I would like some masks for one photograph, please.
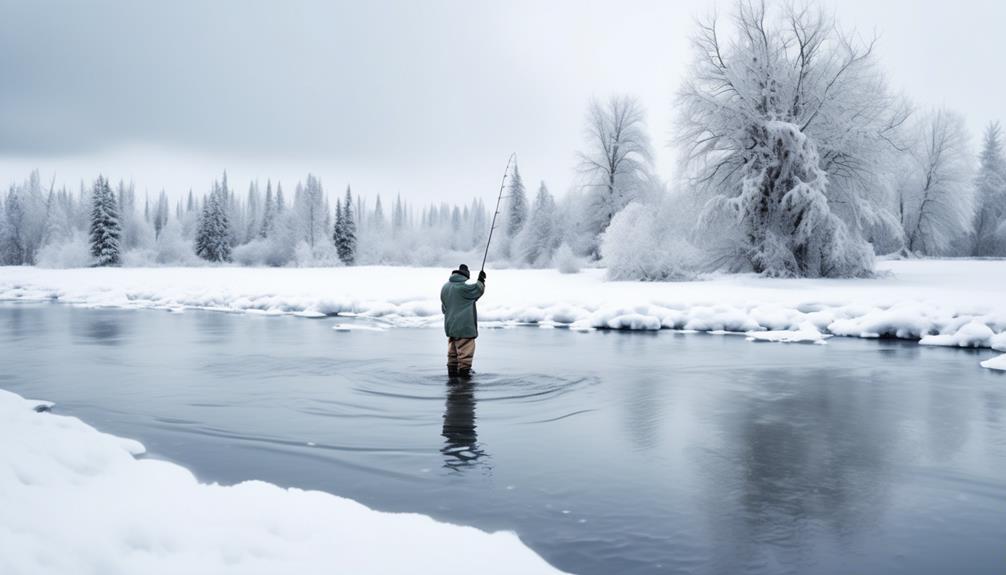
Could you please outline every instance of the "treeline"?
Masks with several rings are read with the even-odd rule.
[[[330,199],[319,179],[311,174],[296,184],[289,200],[281,184],[251,182],[246,194],[235,193],[225,173],[203,195],[189,194],[172,204],[165,192],[138,200],[134,184],[121,181],[114,187],[104,175],[73,193],[65,188],[45,187],[37,170],[24,181],[11,185],[0,206],[0,263],[7,265],[40,265],[54,267],[122,265],[196,265],[202,262],[276,266],[294,265],[317,266],[368,264],[456,265],[460,258],[472,257],[483,247],[492,219],[481,197],[463,205],[441,203],[416,207],[397,195],[387,211],[379,194],[373,201],[352,192],[349,186],[337,199]],[[518,169],[514,168],[508,183],[509,202],[498,220],[493,260],[548,267],[563,238],[556,202],[543,183],[530,202]]]

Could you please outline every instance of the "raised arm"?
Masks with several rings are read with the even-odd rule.
[[[465,297],[468,299],[477,300],[485,293],[485,271],[480,271],[478,280],[473,284],[466,284]]]

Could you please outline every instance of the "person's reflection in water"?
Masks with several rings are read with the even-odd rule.
[[[478,445],[476,427],[474,385],[468,378],[451,378],[448,387],[442,435],[445,439],[445,443],[441,450],[444,456],[444,467],[458,471],[476,465],[485,454],[484,450]]]

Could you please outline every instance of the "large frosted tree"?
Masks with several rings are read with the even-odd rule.
[[[973,256],[1006,256],[1006,234],[997,233],[1001,226],[1006,225],[1006,157],[1004,157],[1000,123],[994,122],[988,126],[985,132],[979,167],[975,183],[976,191],[976,206],[974,224],[974,243]]]
[[[947,110],[939,110],[922,119],[912,146],[911,160],[899,191],[899,210],[904,228],[906,247],[911,253],[930,256],[947,254],[954,241],[963,239],[971,232],[974,212],[974,193],[968,137],[963,117]]]
[[[90,251],[95,260],[96,265],[101,266],[118,265],[121,261],[121,248],[122,230],[119,211],[116,198],[106,178],[99,176],[95,182],[92,192],[92,205],[90,221]]]
[[[908,113],[900,100],[889,95],[875,61],[873,43],[863,44],[842,33],[823,10],[789,7],[777,15],[768,12],[763,3],[740,3],[727,36],[714,18],[704,21],[694,41],[695,62],[679,96],[676,140],[682,152],[686,186],[707,198],[700,222],[716,239],[730,238],[735,255],[756,272],[783,277],[855,277],[872,273],[872,249],[863,236],[898,226],[882,191],[887,170],[884,160],[897,150],[897,140]]]
[[[654,185],[653,154],[649,138],[645,128],[645,117],[642,107],[634,97],[622,95],[612,97],[605,102],[594,100],[589,106],[586,121],[586,147],[579,155],[579,170],[584,177],[587,194],[586,215],[589,221],[584,223],[592,237],[590,241],[594,257],[598,256],[597,247],[597,236],[605,231],[615,215],[632,201],[644,198]]]

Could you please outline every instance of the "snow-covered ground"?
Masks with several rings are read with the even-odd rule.
[[[73,417],[36,412],[37,403],[0,389],[0,572],[6,575],[63,574],[154,574],[405,573],[559,573],[509,532],[487,533],[473,528],[440,523],[423,515],[378,513],[355,502],[322,492],[285,489],[255,480],[232,486],[200,484],[188,470],[172,463],[134,457],[145,449],[137,442],[102,433]]]
[[[922,344],[1006,349],[1006,261],[938,260],[880,261],[877,280],[780,280],[747,275],[717,275],[701,281],[672,283],[607,282],[601,269],[566,275],[550,270],[488,270],[487,294],[479,304],[479,319],[488,324],[536,324],[546,327],[567,325],[575,329],[677,329],[701,331],[770,332],[755,339],[819,341],[812,329],[823,335],[919,339]],[[251,313],[286,313],[314,317],[334,314],[367,316],[386,326],[431,326],[440,323],[439,288],[449,269],[386,267],[320,268],[115,268],[55,270],[24,267],[0,267],[0,299],[53,300],[86,305],[179,310],[194,308]]]

